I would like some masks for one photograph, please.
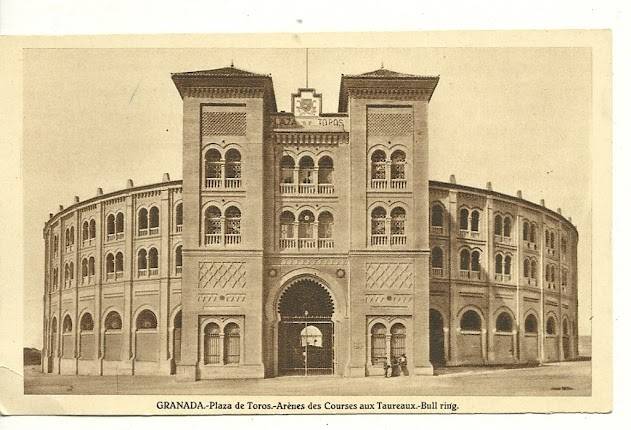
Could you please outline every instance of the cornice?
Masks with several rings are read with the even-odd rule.
[[[185,87],[182,91],[184,97],[207,98],[264,98],[264,88],[240,87]]]

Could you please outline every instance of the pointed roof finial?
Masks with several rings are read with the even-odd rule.
[[[234,61],[235,60],[231,59],[230,67],[233,68],[234,68]]]

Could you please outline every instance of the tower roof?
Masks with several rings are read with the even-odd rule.
[[[339,107],[339,112],[346,112],[348,108],[348,99],[351,94],[361,94],[365,97],[388,99],[394,97],[398,99],[421,99],[429,101],[438,82],[440,76],[418,75],[410,74],[393,71],[382,67],[376,70],[360,74],[350,75],[342,75],[340,84]]]
[[[271,75],[260,74],[236,68],[232,64],[231,66],[214,69],[174,73],[171,74],[172,79],[182,97],[196,89],[205,88],[228,89],[232,90],[237,89],[243,93],[244,90],[250,93],[263,94],[263,98],[267,101],[266,105],[271,107],[272,112],[276,112],[277,108]]]

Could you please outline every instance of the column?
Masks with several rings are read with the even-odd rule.
[[[172,252],[172,241],[171,237],[173,222],[175,214],[173,209],[172,196],[169,188],[164,187],[161,191],[160,209],[161,217],[161,237],[159,263],[160,273],[159,308],[158,322],[159,340],[159,365],[161,374],[171,374],[172,362],[169,355],[169,343],[171,338],[169,334],[170,286],[170,279],[173,274],[173,266],[171,258]]]
[[[516,314],[515,329],[517,333],[516,341],[514,347],[514,356],[517,361],[521,361],[521,355],[523,335],[521,327],[523,318],[523,315],[521,301],[521,289],[520,289],[523,272],[523,258],[524,258],[522,250],[523,244],[523,216],[520,214],[522,208],[518,207],[514,228],[516,229],[514,236],[516,243],[516,261],[514,265],[514,274],[516,282],[515,302],[516,304]]]
[[[449,243],[448,255],[449,261],[449,306],[446,314],[448,330],[448,347],[445,351],[446,359],[446,364],[457,364],[458,360],[456,337],[458,332],[458,322],[456,317],[458,313],[456,290],[457,286],[455,281],[458,277],[459,273],[458,248],[458,236],[459,230],[457,200],[457,192],[453,190],[449,190],[449,200],[448,213],[449,221],[448,225]]]
[[[125,371],[119,370],[119,373],[133,373],[133,356],[132,323],[133,313],[133,297],[134,259],[133,244],[135,217],[136,200],[135,195],[131,194],[126,200],[126,231],[130,233],[125,235],[125,254],[128,255],[128,266],[129,268],[128,275],[123,277],[124,281],[124,291],[123,295],[124,301],[124,306],[122,318],[122,334],[123,338],[122,345],[122,356],[121,360],[129,367]]]
[[[545,299],[544,275],[545,271],[545,263],[544,259],[545,253],[545,238],[544,219],[543,215],[540,215],[538,221],[537,237],[536,238],[539,243],[539,261],[537,266],[538,270],[538,278],[540,294],[540,303],[538,331],[539,331],[539,351],[540,363],[545,361],[545,304],[544,306]]]
[[[98,375],[102,375],[102,361],[103,357],[102,344],[102,335],[101,331],[103,315],[102,314],[102,267],[103,239],[105,232],[103,220],[104,216],[104,211],[103,202],[97,203],[97,213],[95,217],[97,235],[95,241],[95,270],[94,277],[95,281],[94,304],[94,328],[93,330],[94,352],[96,367],[93,371]],[[129,256],[124,257],[129,259]]]
[[[482,350],[486,352],[486,356],[484,357],[485,363],[495,361],[494,340],[494,333],[493,302],[493,296],[495,292],[494,271],[495,250],[494,241],[494,231],[493,227],[494,217],[494,203],[492,197],[487,196],[486,203],[486,214],[487,218],[486,229],[487,257],[486,272],[487,300],[486,333],[487,347]],[[482,228],[482,223],[480,223],[480,231]]]

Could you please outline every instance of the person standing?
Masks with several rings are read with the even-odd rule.
[[[399,364],[401,371],[404,376],[409,376],[409,371],[407,365],[407,358],[405,354],[402,354],[399,358]]]
[[[390,367],[390,362],[388,357],[387,356],[383,362],[384,373],[384,377],[388,378],[388,375]]]

